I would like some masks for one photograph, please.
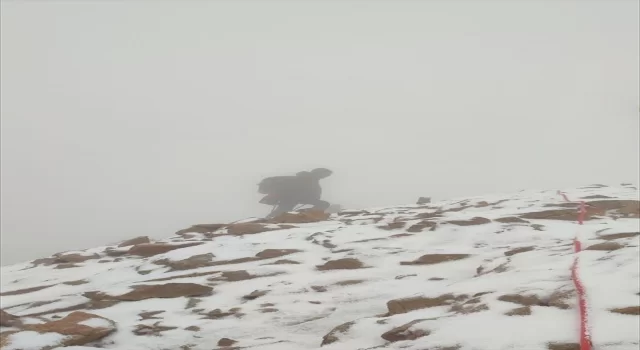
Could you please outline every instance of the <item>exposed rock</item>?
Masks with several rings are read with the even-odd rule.
[[[116,330],[115,322],[105,318],[92,314],[79,311],[75,311],[61,319],[40,324],[29,324],[23,325],[23,329],[42,333],[46,333],[50,332],[57,333],[68,336],[63,340],[61,345],[66,346],[82,345],[102,339]]]
[[[505,315],[510,316],[524,316],[531,315],[532,311],[530,306],[523,306],[525,307],[521,307],[513,309],[505,313]]]
[[[522,253],[534,250],[536,248],[533,246],[530,246],[526,247],[522,247],[513,249],[508,251],[503,254],[506,256],[512,256],[516,254]]]
[[[597,201],[590,201],[586,203],[588,206],[593,208],[592,211],[613,211],[623,217],[628,218],[640,218],[640,201],[636,200],[601,200]]]
[[[429,335],[430,331],[423,329],[415,329],[412,327],[416,324],[424,321],[424,319],[418,319],[405,324],[394,328],[382,334],[381,337],[386,340],[392,342],[402,341],[407,340],[412,340]]]
[[[221,338],[216,345],[224,347],[229,347],[237,343],[237,341],[227,338]]]
[[[20,289],[6,292],[0,293],[0,296],[9,296],[25,294],[39,291],[53,286],[56,284],[50,284],[52,285],[48,285],[33,287]]]
[[[351,321],[342,324],[334,328],[327,334],[323,337],[323,342],[322,340],[321,346],[328,345],[337,342],[339,339],[339,335],[347,333],[351,327],[355,324],[355,321]]]
[[[161,310],[157,311],[152,311],[142,312],[137,315],[140,317],[140,320],[159,319],[163,319],[160,317],[155,317],[155,316],[164,312],[166,312],[164,310]]]
[[[228,234],[233,235],[247,235],[260,233],[274,230],[274,228],[268,228],[264,225],[259,223],[239,223],[235,224],[232,224],[227,227]]]
[[[470,256],[469,254],[426,254],[413,261],[399,263],[402,265],[427,265],[441,263],[445,262],[458,260],[466,258]]]
[[[424,220],[411,226],[407,229],[407,232],[413,232],[411,233],[422,232],[425,228],[429,228],[429,231],[435,231],[437,227],[437,223],[432,221],[426,220]]]
[[[491,222],[491,220],[483,217],[473,217],[472,219],[468,220],[456,220],[448,221],[447,223],[456,225],[461,226],[469,226],[486,224]]]
[[[628,307],[611,309],[610,311],[614,313],[622,314],[627,315],[640,315],[640,306],[630,306]]]
[[[612,240],[630,238],[638,237],[640,236],[640,232],[626,232],[622,233],[608,234],[598,236],[597,239],[606,240]]]
[[[577,209],[555,209],[549,210],[521,214],[520,218],[536,220],[554,220],[575,221],[578,217],[578,213]],[[583,219],[589,220],[593,217],[588,211]]]
[[[190,233],[199,233],[203,234],[212,233],[217,231],[227,226],[227,224],[197,224],[185,229],[177,231],[175,235],[182,235],[180,236]]]
[[[292,224],[309,223],[323,221],[327,220],[331,214],[316,210],[307,210],[296,213],[284,213],[268,221],[274,223],[294,223]]]
[[[315,286],[311,286],[311,289],[317,292],[326,292],[329,290],[324,286],[319,286],[313,285]]]
[[[19,317],[6,312],[6,311],[0,309],[0,326],[3,327],[13,327],[21,325],[21,322]]]
[[[508,302],[519,304],[525,306],[534,306],[555,307],[561,309],[567,309],[570,307],[565,301],[573,295],[574,291],[558,291],[546,298],[540,298],[539,296],[531,294],[527,295],[513,294],[508,294],[498,297],[498,300]]]
[[[586,248],[585,249],[585,250],[604,251],[612,251],[620,249],[624,247],[625,246],[616,242],[602,242],[604,243],[600,243],[592,245]]]
[[[126,240],[119,244],[118,247],[124,247],[136,245],[141,244],[146,244],[151,243],[151,242],[148,236],[140,236],[127,240]]]
[[[328,260],[325,264],[316,266],[317,269],[322,271],[325,270],[353,269],[359,269],[364,267],[363,263],[357,259],[353,258],[342,258],[344,259],[332,260]]]
[[[400,221],[395,221],[397,222],[391,222],[386,225],[379,226],[377,227],[385,230],[392,230],[404,228],[406,224],[406,222]]]
[[[425,297],[418,297],[406,298],[391,300],[387,302],[388,313],[387,316],[406,313],[412,311],[426,308],[450,305],[457,300],[466,298],[466,296],[456,296],[452,294],[446,294],[435,298]]]
[[[261,259],[268,259],[280,257],[300,252],[302,252],[301,250],[293,249],[266,249],[256,254],[256,258],[257,257]]]
[[[548,343],[547,346],[548,350],[580,350],[580,344],[576,343]]]
[[[347,280],[336,282],[335,285],[344,286],[346,286],[360,284],[366,281],[367,280],[354,279],[356,280]]]
[[[55,266],[55,269],[64,269],[80,267],[80,266],[73,263],[60,263]]]
[[[110,298],[123,301],[136,301],[154,298],[166,298],[189,297],[206,296],[212,293],[213,288],[211,287],[193,283],[166,283],[168,284],[150,285],[137,285],[132,287],[133,291],[117,296]]]
[[[299,264],[301,263],[296,261],[285,259],[280,259],[282,260],[278,260],[270,264],[271,265],[276,265],[293,264]]]
[[[142,336],[161,336],[163,331],[173,330],[179,328],[172,326],[164,326],[160,325],[161,321],[158,321],[151,325],[139,324],[135,326],[136,328],[132,331],[135,335]]]
[[[83,279],[79,280],[69,281],[63,282],[63,284],[73,286],[75,286],[90,283],[86,280]]]
[[[512,216],[508,216],[510,217],[506,217],[495,219],[493,220],[500,223],[529,223],[529,221],[524,220],[518,217]]]
[[[100,256],[96,254],[90,255],[83,255],[75,253],[71,254],[68,254],[54,255],[55,261],[55,263],[62,264],[72,264],[85,262],[85,261],[93,259],[98,259],[101,257]]]
[[[270,291],[268,290],[256,290],[247,295],[243,296],[243,299],[248,300],[254,300],[265,295]]]
[[[202,242],[192,242],[190,243],[177,244],[155,243],[141,244],[135,245],[130,248],[127,253],[131,255],[136,255],[144,257],[148,257],[160,254],[166,253],[173,250],[196,246],[204,243]]]
[[[156,264],[166,266],[171,268],[171,271],[184,270],[200,268],[205,267],[212,266],[212,260],[214,256],[211,252],[206,254],[195,255],[185,259],[174,261],[167,259],[162,259],[153,262]]]
[[[209,278],[209,280],[214,281],[225,281],[232,282],[245,280],[254,278],[257,277],[250,274],[245,270],[237,270],[235,271],[223,271],[220,277],[217,277]]]
[[[185,330],[190,331],[196,332],[201,330],[201,328],[197,326],[193,325],[195,326],[191,326],[184,328]]]

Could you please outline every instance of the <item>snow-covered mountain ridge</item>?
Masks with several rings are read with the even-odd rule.
[[[564,350],[579,349],[579,314],[570,268],[574,258],[573,241],[577,235],[585,250],[579,254],[580,275],[586,288],[592,343],[597,350],[636,350],[640,343],[640,215],[638,189],[629,185],[614,187],[596,185],[564,191],[571,200],[584,200],[588,207],[584,225],[577,225],[577,203],[564,201],[557,191],[526,191],[415,205],[345,211],[329,216],[319,213],[290,213],[271,221],[249,220],[232,224],[195,225],[161,241],[151,242],[144,236],[117,245],[56,254],[51,257],[1,268],[0,306],[3,310],[0,339],[3,350],[65,349],[182,350],[241,349],[289,350],[321,349],[326,350],[389,349],[426,350]]]

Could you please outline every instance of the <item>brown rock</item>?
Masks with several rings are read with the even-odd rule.
[[[243,299],[248,300],[254,300],[265,295],[270,291],[268,290],[256,290],[247,295],[243,296]]]
[[[640,306],[630,306],[628,307],[611,309],[610,311],[614,313],[622,314],[627,315],[640,315]]]
[[[636,200],[600,200],[598,201],[590,201],[586,203],[588,207],[588,213],[591,211],[600,212],[609,211],[613,211],[625,218],[640,218],[640,201]]]
[[[448,221],[447,223],[456,225],[461,226],[469,226],[486,224],[491,222],[491,220],[483,217],[475,217],[469,220],[456,220]]]
[[[495,219],[493,220],[500,223],[529,223],[529,221],[524,220],[520,218],[513,216],[509,216],[511,217],[506,217]]]
[[[317,269],[322,271],[325,270],[353,269],[359,269],[364,267],[363,263],[357,259],[353,258],[342,258],[344,259],[332,260],[328,260],[325,264],[316,266]]]
[[[203,234],[216,232],[218,230],[227,226],[227,224],[197,224],[185,229],[177,231],[175,235],[184,235],[190,233],[199,233]]]
[[[445,262],[458,260],[466,258],[470,256],[469,254],[426,254],[413,261],[399,263],[402,265],[427,265],[441,263]]]
[[[640,236],[640,232],[624,232],[626,233],[621,233],[611,234],[601,235],[597,237],[598,239],[607,240],[612,240],[630,238],[636,237]]]
[[[426,308],[444,306],[449,305],[458,299],[460,299],[464,296],[457,297],[452,294],[445,294],[435,298],[425,297],[415,297],[391,300],[387,302],[388,316],[410,312],[412,311]]]
[[[201,330],[201,328],[197,326],[191,326],[184,328],[185,330],[192,331],[196,332]]]
[[[416,324],[424,321],[424,319],[418,319],[405,324],[394,328],[382,334],[381,337],[386,340],[392,342],[402,341],[407,340],[412,340],[429,335],[430,331],[422,329],[411,329]]]
[[[347,333],[351,327],[355,324],[355,321],[350,321],[352,322],[347,322],[340,325],[331,330],[330,332],[323,337],[323,342],[322,340],[321,346],[328,345],[337,342],[339,339],[339,335]]]
[[[308,210],[297,213],[284,213],[268,221],[271,223],[278,223],[276,224],[285,223],[293,223],[293,224],[318,222],[327,220],[331,214],[316,210]]]
[[[80,267],[80,266],[73,263],[60,263],[55,266],[55,269],[64,269]]]
[[[530,306],[523,306],[525,307],[521,307],[513,309],[505,313],[505,315],[510,316],[524,316],[531,315],[532,311]]]
[[[576,221],[578,217],[578,213],[577,209],[558,209],[527,213],[520,215],[520,218],[538,220],[557,220],[572,221]],[[590,220],[592,215],[588,211],[585,216],[585,220]]]
[[[82,279],[81,280],[77,280],[71,281],[63,282],[63,284],[68,285],[75,286],[90,283],[86,280]]]
[[[72,264],[84,262],[88,260],[94,259],[98,259],[101,257],[100,256],[96,254],[90,255],[83,255],[74,253],[72,254],[68,254],[54,255],[55,259],[55,263],[62,264]]]
[[[148,236],[140,236],[127,240],[126,240],[119,244],[118,247],[124,247],[136,245],[141,244],[146,244],[151,243],[151,242]]]
[[[527,247],[522,247],[513,249],[508,251],[504,253],[506,257],[507,256],[512,256],[516,254],[522,253],[534,250],[536,248],[533,246],[529,246]]]
[[[0,293],[0,296],[9,296],[25,294],[39,291],[53,286],[56,284],[52,284],[50,285],[40,286],[21,289]]]
[[[360,284],[366,281],[367,280],[354,279],[356,280],[347,280],[336,282],[335,285],[344,286],[346,286]]]
[[[270,264],[271,265],[276,265],[293,264],[299,264],[301,263],[296,261],[285,259],[281,259],[283,260],[278,260]]]
[[[227,338],[221,338],[216,345],[224,347],[229,347],[237,343],[237,341]]]
[[[275,230],[272,228],[266,228],[265,225],[258,223],[240,223],[236,224],[232,224],[227,227],[228,234],[233,235],[244,235],[255,234]]]
[[[35,331],[41,333],[53,332],[69,336],[62,343],[63,346],[67,346],[82,345],[102,339],[116,330],[115,323],[108,319],[92,314],[79,311],[76,311],[59,320],[51,321],[41,324],[29,324],[23,326],[25,330]]]
[[[268,259],[280,257],[300,252],[302,252],[301,250],[293,249],[266,249],[256,254],[256,257],[263,259]]]
[[[154,317],[166,311],[163,310],[158,310],[160,311],[152,311],[142,312],[137,315],[140,317],[140,320],[159,319],[163,319],[160,317]]]
[[[437,223],[432,221],[426,220],[424,220],[420,222],[411,226],[407,229],[407,232],[413,232],[411,233],[422,232],[425,228],[429,228],[429,231],[434,231],[437,227]]]
[[[245,270],[237,270],[235,271],[223,271],[220,277],[211,278],[208,280],[215,281],[219,281],[219,280],[231,282],[246,280],[251,279],[257,277],[255,276],[250,274]]]
[[[119,296],[111,297],[114,299],[124,301],[136,301],[154,298],[166,298],[189,297],[206,296],[212,293],[213,288],[211,287],[193,283],[166,283],[168,284],[150,285],[137,285],[132,287],[134,290]]]
[[[390,230],[401,229],[405,227],[406,223],[407,222],[398,221],[396,222],[389,223],[386,225],[379,226],[377,227],[386,230]]]
[[[21,322],[18,316],[15,316],[6,312],[6,311],[0,309],[0,326],[3,327],[12,327],[21,325]]]
[[[163,331],[173,330],[179,328],[172,326],[164,326],[160,325],[161,321],[157,321],[152,325],[139,324],[135,326],[136,328],[132,331],[135,335],[142,336],[161,336]]]
[[[148,257],[156,255],[165,253],[173,250],[196,246],[204,243],[201,242],[191,242],[193,243],[175,244],[157,243],[141,244],[135,245],[130,248],[127,253],[131,255],[136,255],[144,257]]]
[[[602,242],[604,243],[599,243],[594,245],[588,246],[590,247],[585,248],[585,250],[604,251],[612,251],[623,248],[625,246],[616,242]]]
[[[212,253],[195,255],[185,259],[174,261],[167,259],[163,259],[155,261],[154,263],[160,265],[166,266],[171,268],[171,271],[177,271],[193,269],[205,267],[212,266],[212,260],[214,256]]]
[[[576,343],[548,343],[547,346],[549,350],[580,350],[580,344]]]

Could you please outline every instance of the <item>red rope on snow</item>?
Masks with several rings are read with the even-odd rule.
[[[582,246],[577,233],[574,239],[574,251],[575,255],[571,270],[572,279],[578,295],[580,318],[580,350],[591,350],[592,348],[591,339],[589,331],[589,326],[585,288],[579,274],[579,254],[582,250]],[[583,224],[586,213],[586,205],[584,201],[581,200],[577,220],[580,225]],[[571,202],[565,193],[558,191],[558,194],[562,196],[565,201]]]

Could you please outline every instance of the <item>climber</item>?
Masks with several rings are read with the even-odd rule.
[[[318,181],[331,175],[332,171],[325,168],[317,168],[310,171],[303,171],[299,172],[294,176],[278,176],[266,178],[259,183],[258,192],[266,195],[258,203],[275,206],[267,218],[272,218],[284,213],[292,211],[299,205],[312,205],[314,210],[319,210],[324,211],[330,206],[328,202],[321,200],[322,189]]]

